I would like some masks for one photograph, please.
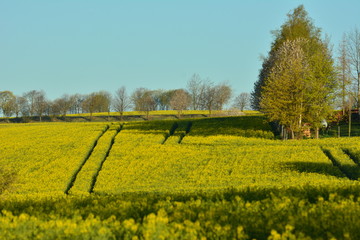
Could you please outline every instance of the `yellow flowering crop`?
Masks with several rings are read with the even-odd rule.
[[[360,186],[357,180],[360,174],[359,165],[360,148],[358,144],[360,138],[339,138],[297,141],[272,140],[273,135],[258,116],[248,125],[247,120],[237,122],[237,118],[196,120],[129,122],[122,125],[118,123],[66,123],[0,124],[0,168],[13,171],[12,179],[0,194],[0,239],[309,239],[359,239]]]
[[[26,124],[18,125],[14,124],[0,125],[0,166],[5,166],[9,169],[12,169],[16,175],[14,183],[2,194],[25,194],[64,191],[72,175],[89,150],[93,142],[103,129],[105,124],[77,123],[41,123],[37,124]]]

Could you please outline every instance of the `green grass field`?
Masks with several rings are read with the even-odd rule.
[[[316,140],[287,141],[275,140],[270,127],[262,116],[242,116],[136,122],[0,124],[0,239],[360,239],[360,208],[359,201],[360,153],[359,138],[328,138]]]

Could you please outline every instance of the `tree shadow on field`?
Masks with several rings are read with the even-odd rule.
[[[341,172],[339,168],[335,167],[332,163],[327,163],[307,162],[303,162],[297,161],[299,162],[290,162],[285,164],[285,167],[283,164],[282,167],[288,170],[296,171],[300,173],[314,173],[337,177],[340,178],[346,178],[346,175]]]
[[[236,117],[232,116],[230,117],[216,117],[197,119],[192,120],[193,128],[190,134],[192,136],[199,136],[222,135],[228,135],[248,137],[264,137],[262,132],[271,132],[271,128],[269,124],[265,122],[265,118],[261,116],[244,116]]]
[[[188,120],[155,120],[153,121],[128,123],[124,125],[124,129],[127,130],[134,130],[142,134],[150,134],[169,133],[170,135],[174,135],[176,131],[177,132],[184,132],[189,133],[192,126],[192,122]]]

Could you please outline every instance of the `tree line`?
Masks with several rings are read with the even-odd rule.
[[[100,91],[87,94],[65,94],[61,97],[54,100],[49,100],[44,91],[33,90],[25,93],[20,96],[16,96],[10,91],[4,91],[0,92],[0,110],[4,117],[29,117],[38,116],[41,122],[43,116],[59,116],[64,117],[68,114],[72,114],[89,113],[91,119],[94,112],[109,112],[113,111],[118,112],[122,120],[124,112],[132,110],[144,112],[148,118],[149,112],[156,110],[177,110],[179,116],[185,110],[207,110],[211,116],[213,110],[223,110],[225,106],[230,103],[233,91],[231,86],[227,83],[216,84],[209,80],[200,78],[199,74],[194,74],[188,82],[186,89],[162,90],[152,90],[145,88],[137,88],[130,95],[125,86],[120,87],[112,94],[106,91]],[[233,100],[232,107],[242,111],[250,108],[250,94],[243,92]]]
[[[342,109],[344,113],[347,108],[355,108],[360,109],[360,33],[359,29],[355,28],[354,30],[348,33],[343,33],[343,38],[341,42],[338,47],[337,66],[337,76],[339,88],[338,91],[339,95],[338,106]]]
[[[339,50],[340,55],[337,62],[333,61],[331,45],[328,38],[322,38],[321,29],[316,27],[302,4],[287,15],[287,20],[279,29],[272,32],[274,38],[268,55],[263,58],[263,64],[251,95],[251,108],[265,112],[270,120],[280,124],[283,138],[301,138],[305,129],[310,128],[314,130],[316,138],[324,120],[329,118],[333,113],[334,109],[341,108],[345,114],[345,108],[360,107],[360,35],[358,30],[345,35],[343,41],[340,45]]]

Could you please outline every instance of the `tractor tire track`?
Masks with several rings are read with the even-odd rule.
[[[345,154],[349,156],[349,157],[353,162],[359,166],[360,166],[360,161],[359,157],[352,152],[348,149],[343,148],[342,150]]]
[[[101,161],[99,167],[94,175],[93,174],[92,180],[90,186],[89,193],[93,193],[94,192],[94,188],[98,177],[101,170],[102,170],[103,166],[103,165],[107,159],[115,142],[115,139],[122,129],[123,127],[123,125],[120,125],[116,132],[113,136],[111,140],[111,142],[107,151],[104,157]]]
[[[186,127],[185,133],[183,133],[179,136],[179,140],[178,142],[180,145],[184,137],[188,135],[190,133],[192,126],[193,123],[190,121],[189,121]]]
[[[326,156],[327,156],[334,166],[338,168],[348,179],[353,180],[357,180],[357,178],[356,178],[349,173],[336,159],[330,151],[330,150],[322,148],[321,149]]]
[[[106,125],[105,129],[102,132],[95,140],[89,151],[82,162],[81,163],[79,167],[72,176],[68,185],[65,191],[63,192],[67,195],[68,195],[71,188],[72,188],[77,177],[77,176],[87,161],[90,157],[94,150],[100,138],[107,132],[110,127],[109,125]]]
[[[175,132],[178,127],[178,123],[176,121],[172,126],[169,131],[169,133],[165,133],[164,135],[164,139],[162,143],[160,144],[165,144],[165,143],[170,136],[174,135]]]

